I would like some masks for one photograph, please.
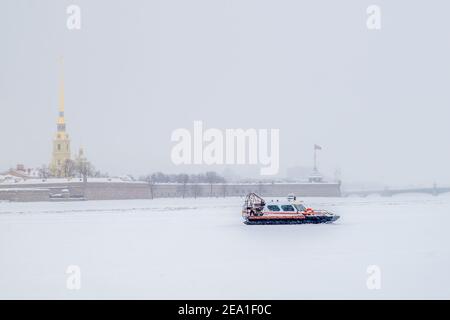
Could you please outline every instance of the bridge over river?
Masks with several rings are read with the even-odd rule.
[[[450,192],[450,187],[438,187],[437,185],[433,185],[433,187],[406,188],[394,189],[386,188],[382,190],[365,190],[343,191],[341,196],[358,196],[365,197],[373,194],[377,194],[383,196],[391,196],[399,194],[415,193],[430,194],[434,196],[438,196],[440,194],[446,193]]]

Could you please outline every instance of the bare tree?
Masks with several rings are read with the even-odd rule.
[[[181,183],[182,185],[182,197],[185,198],[186,191],[187,187],[187,183],[189,182],[189,175],[185,174],[179,174],[178,177],[177,182]]]
[[[155,183],[156,185],[154,174],[152,175],[148,175],[141,180],[143,180],[147,182],[149,187],[151,199],[154,199]]]
[[[208,182],[210,186],[210,196],[212,196],[213,192],[213,184],[221,183],[225,182],[225,179],[217,174],[217,173],[213,171],[208,171],[210,172],[206,172],[205,176],[207,184]]]
[[[169,176],[161,172],[157,172],[153,174],[152,173],[152,178],[154,182],[161,183],[169,182]]]
[[[198,198],[196,197],[200,196],[200,186],[196,183],[195,182],[192,186],[192,190],[194,198]]]
[[[101,178],[105,178],[109,177],[108,173],[104,173],[98,170],[95,170],[93,169],[92,177]]]
[[[39,175],[39,177],[43,179],[47,179],[51,174],[49,167],[47,165],[43,165],[38,169]]]
[[[64,162],[63,167],[63,172],[65,177],[74,177],[76,172],[76,165],[74,161],[70,159],[68,159]]]
[[[227,195],[227,185],[228,184],[224,183],[222,185],[222,192],[224,199]]]
[[[201,184],[204,183],[208,183],[210,187],[209,193],[211,197],[213,194],[213,184],[226,182],[224,178],[215,172],[211,171],[204,174],[193,174],[189,175],[185,173],[177,174],[166,174],[162,172],[157,172],[150,175],[144,176],[138,179],[142,181],[146,181],[149,185],[153,199],[154,193],[153,195],[154,187],[159,183],[174,183],[178,184],[177,189],[177,194],[181,195],[184,198],[189,195],[189,189],[195,198],[201,195],[202,191]],[[224,185],[223,193],[225,198],[227,192],[226,187]],[[190,184],[190,188],[187,186]]]
[[[76,172],[79,176],[81,178],[86,182],[88,177],[93,177],[95,172],[95,170],[91,163],[87,161],[82,161],[76,165]]]

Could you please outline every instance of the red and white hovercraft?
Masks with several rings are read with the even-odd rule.
[[[267,203],[263,198],[254,193],[251,193],[246,196],[242,212],[244,223],[249,225],[270,224],[299,224],[310,223],[314,224],[323,223],[330,223],[338,220],[340,216],[325,210],[316,210],[311,208],[307,208],[299,201],[297,201],[295,196],[289,195],[287,200],[273,200]]]

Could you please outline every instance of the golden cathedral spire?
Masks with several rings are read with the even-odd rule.
[[[61,58],[60,63],[60,75],[59,96],[59,113],[57,125],[57,131],[60,132],[65,132],[65,127],[64,106],[64,71],[63,58]]]
[[[61,57],[60,75],[59,86],[59,95],[58,112],[57,129],[56,136],[53,142],[52,161],[50,165],[50,169],[53,176],[58,177],[68,177],[68,170],[66,170],[68,162],[71,160],[70,143],[69,137],[66,131],[64,98],[64,82],[63,61]]]

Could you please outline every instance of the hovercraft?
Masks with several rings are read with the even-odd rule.
[[[303,203],[299,201],[297,201],[295,196],[289,195],[287,200],[272,200],[271,202],[267,202],[261,197],[255,193],[251,193],[246,196],[242,212],[245,224],[250,225],[279,224],[303,224],[307,223],[312,224],[327,223],[331,223],[339,219],[340,216],[332,213],[326,210],[318,210],[305,207]]]

